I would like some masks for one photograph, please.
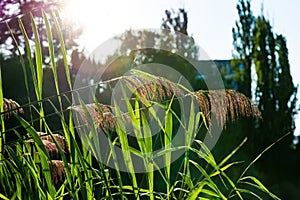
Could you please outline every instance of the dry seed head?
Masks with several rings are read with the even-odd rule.
[[[206,117],[207,122],[211,124],[210,115],[213,113],[217,121],[218,125],[225,125],[229,121],[234,121],[242,117],[251,118],[249,117],[257,118],[261,119],[261,114],[257,106],[249,99],[243,94],[239,92],[232,90],[215,90],[205,91],[201,90],[194,93],[196,99],[199,106],[201,112],[203,112]]]
[[[261,119],[261,114],[257,106],[249,99],[241,93],[233,90],[201,90],[194,92],[191,94],[185,94],[183,90],[176,84],[162,77],[155,77],[131,76],[123,76],[117,80],[124,80],[127,85],[133,89],[136,89],[137,98],[143,103],[143,101],[152,101],[161,102],[169,99],[173,97],[178,98],[185,98],[188,96],[194,97],[198,104],[200,110],[204,115],[208,124],[211,124],[211,116],[215,117],[219,126],[226,126],[227,121],[234,121],[242,117],[250,118],[251,117]],[[116,122],[115,118],[111,110],[108,106],[101,104],[97,106],[94,104],[87,104],[86,107],[96,127],[100,126],[104,131],[109,129],[114,130]],[[83,110],[79,105],[71,108],[79,113],[85,125],[88,126],[88,122],[84,114]],[[129,115],[125,113],[126,114],[122,114],[124,122],[130,121]]]
[[[48,163],[50,170],[52,181],[55,184],[59,184],[57,183],[62,182],[64,181],[66,177],[66,173],[64,168],[64,164],[63,161],[57,160],[50,160],[52,161],[48,161]],[[71,167],[69,163],[68,165],[69,169]]]
[[[68,144],[64,136],[57,134],[53,134],[54,139],[55,139],[60,147],[61,147],[64,154],[69,154],[70,150],[69,149]],[[51,142],[55,144],[52,137],[51,136],[41,132],[38,132],[39,136],[40,136],[41,140],[43,140]]]
[[[17,102],[11,99],[9,99],[3,98],[3,111],[5,118],[5,119],[9,119],[11,117],[13,112],[15,112],[17,114],[24,113],[23,109],[20,106]]]
[[[43,144],[44,144],[45,148],[47,151],[51,159],[52,158],[57,158],[61,155],[59,155],[59,151],[56,145],[54,145],[56,144],[47,140],[42,140]]]

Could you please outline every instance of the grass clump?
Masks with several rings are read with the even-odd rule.
[[[47,101],[53,108],[54,112],[60,119],[60,124],[63,128],[60,133],[54,133],[48,125],[45,118],[42,84],[43,77],[42,56],[38,31],[32,16],[31,24],[35,38],[34,43],[35,58],[32,58],[30,43],[21,20],[19,24],[24,36],[31,75],[33,79],[37,104],[30,103],[31,110],[37,112],[39,124],[38,128],[18,114],[23,112],[15,101],[4,99],[0,90],[1,115],[0,172],[0,198],[5,199],[158,199],[241,199],[250,195],[261,199],[258,189],[271,197],[278,200],[257,178],[244,174],[253,163],[247,167],[238,180],[234,180],[226,173],[230,168],[237,167],[240,162],[229,162],[233,155],[245,142],[245,140],[220,162],[217,162],[204,142],[198,138],[201,128],[206,127],[209,131],[211,126],[223,126],[229,121],[233,121],[240,117],[252,117],[261,118],[260,113],[256,106],[242,94],[232,90],[220,91],[199,91],[192,93],[180,85],[169,81],[163,78],[137,71],[133,75],[121,77],[107,82],[121,81],[122,105],[114,98],[113,105],[104,105],[96,100],[91,104],[85,104],[81,98],[75,91],[71,92],[72,98],[76,98],[79,105],[69,107],[73,112],[64,112],[58,80],[54,78],[59,104],[55,106],[51,101]],[[52,15],[53,27],[49,21],[49,17],[43,14],[49,46],[49,53],[54,77],[57,75],[52,39],[52,28],[60,35],[61,52],[68,82],[71,91],[72,87],[63,39],[56,17]],[[5,125],[6,118],[16,118],[24,129],[28,132],[28,136],[21,136],[17,142],[6,143],[5,136],[6,132]],[[187,101],[189,105],[183,109],[178,109],[178,105]],[[217,124],[212,123],[211,118],[216,118]],[[126,91],[130,91],[133,95],[129,97]],[[159,127],[158,131],[154,132],[153,127]],[[23,67],[27,67],[20,56]],[[13,130],[18,134],[17,128]]]

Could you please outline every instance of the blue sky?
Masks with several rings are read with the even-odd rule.
[[[188,31],[194,38],[196,42],[208,55],[212,59],[230,59],[232,55],[231,52],[233,47],[231,30],[238,18],[236,7],[238,0],[146,0],[138,0],[122,1],[112,0],[108,1],[90,0],[85,0],[84,3],[80,0],[70,0],[70,6],[68,10],[73,18],[86,27],[81,40],[81,44],[85,46],[87,52],[91,52],[100,44],[116,35],[121,33],[130,28],[134,29],[147,28],[160,28],[165,9],[173,9],[184,8],[188,13]],[[298,20],[300,17],[300,1],[296,0],[289,0],[285,1],[279,0],[252,0],[252,9],[255,15],[261,14],[261,5],[264,4],[264,13],[269,19],[276,33],[283,34],[286,38],[289,51],[289,57],[293,79],[295,84],[300,84],[300,41],[299,37],[300,31],[300,24]]]

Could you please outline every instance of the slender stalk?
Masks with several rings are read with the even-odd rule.
[[[2,114],[4,110],[3,109],[3,100],[2,83],[2,78],[1,65],[0,68],[0,114],[1,112],[0,117],[1,128],[0,133],[0,162],[2,162],[3,158],[4,145],[5,141],[5,137],[4,130],[5,132],[4,118],[4,114]],[[0,167],[0,174],[2,171],[2,167]]]

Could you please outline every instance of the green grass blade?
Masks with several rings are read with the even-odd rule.
[[[198,199],[199,196],[202,191],[204,186],[209,183],[206,182],[204,181],[202,182],[200,182],[195,190],[195,191],[192,192],[189,198],[186,199],[190,200],[194,200]]]
[[[38,95],[37,98],[38,100],[42,100],[42,94],[43,86],[42,88],[43,74],[43,63],[42,59],[43,59],[42,55],[41,42],[35,21],[33,16],[31,13],[31,20],[32,30],[34,35],[35,51],[36,70],[37,80]]]
[[[192,160],[190,160],[190,163],[194,165],[201,173],[206,179],[208,182],[207,186],[208,185],[212,186],[211,187],[214,191],[214,192],[218,194],[221,199],[226,199],[226,198],[222,193],[218,187],[215,183],[207,173],[206,170],[197,163]]]
[[[127,137],[125,125],[123,121],[122,115],[119,107],[115,100],[114,102],[117,122],[116,125],[116,131],[118,135],[120,142],[121,147],[124,158],[125,163],[128,171],[131,178],[132,184],[134,189],[134,193],[136,198],[139,199],[138,190],[137,192],[138,186],[137,181],[133,165],[130,152],[129,145]]]
[[[34,35],[35,51],[35,63],[36,67],[37,83],[37,95],[38,93],[37,100],[39,101],[43,100],[42,99],[43,83],[43,59],[41,45],[41,41],[39,37],[39,33],[33,16],[34,15],[30,14],[31,19],[31,23],[32,29]],[[43,104],[40,102],[39,103],[39,108],[40,106],[39,114],[41,118],[40,123],[40,129],[42,129],[42,125],[44,116]]]
[[[279,198],[268,190],[258,179],[252,176],[247,176],[242,178],[241,177],[241,181],[246,181],[248,179],[252,180],[257,186],[257,188],[258,188],[262,191],[266,193],[274,199],[279,200],[281,199]]]
[[[150,128],[148,122],[144,113],[142,111],[141,116],[142,124],[144,136],[144,141],[146,149],[146,165],[148,182],[149,192],[149,196],[150,200],[154,200],[154,193],[153,195],[154,189],[154,166],[151,160],[153,159],[152,156],[153,149],[152,148],[152,136]],[[151,156],[148,156],[149,155]]]
[[[247,138],[246,138],[238,145],[240,146],[236,147],[232,152],[231,150],[231,153],[227,156],[220,162],[219,167],[225,164],[238,150],[244,145],[247,140]]]
[[[29,91],[28,78],[26,68],[25,62],[23,57],[18,43],[15,37],[13,32],[8,23],[6,23],[7,27],[10,32],[12,38],[17,48],[22,69],[24,78],[24,82],[26,90],[28,97],[29,102],[30,104]]]
[[[2,77],[1,66],[0,68],[0,114],[1,112],[0,117],[1,128],[0,135],[0,161],[3,160],[3,153],[5,141],[5,134],[3,134],[5,130],[4,119],[4,114],[2,114],[4,110],[3,109],[3,100],[2,83]],[[1,170],[1,167],[0,169]],[[1,174],[1,171],[0,172]]]
[[[54,12],[53,11],[52,15],[54,22],[55,27],[59,37],[60,45],[61,50],[64,64],[65,71],[69,88],[71,91],[72,89],[72,85],[71,78],[69,70],[69,66],[67,58],[67,53],[63,37],[61,29],[57,18]]]
[[[21,19],[18,19],[19,26],[23,36],[24,36],[25,46],[26,53],[29,64],[30,69],[31,73],[31,77],[33,81],[35,92],[35,93],[37,97],[39,96],[38,85],[37,81],[35,68],[33,62],[31,49],[31,45],[30,45],[28,36],[25,28]]]
[[[9,198],[0,193],[0,198],[2,198],[4,200],[10,200],[12,198]]]
[[[40,152],[40,156],[43,171],[50,194],[52,198],[55,196],[56,191],[51,179],[50,168],[49,170],[48,161],[49,159],[50,161],[50,157],[39,135],[38,135],[36,130],[27,122],[21,117],[14,113],[14,116],[18,119],[21,124],[28,132],[33,138],[35,142],[35,146],[37,147],[39,154]]]
[[[46,32],[48,43],[48,49],[51,62],[51,64],[54,80],[56,92],[58,96],[60,104],[61,104],[60,94],[59,90],[59,86],[57,74],[55,56],[54,49],[53,38],[50,24],[49,20],[44,11],[42,11],[43,17],[44,23],[45,21]]]

